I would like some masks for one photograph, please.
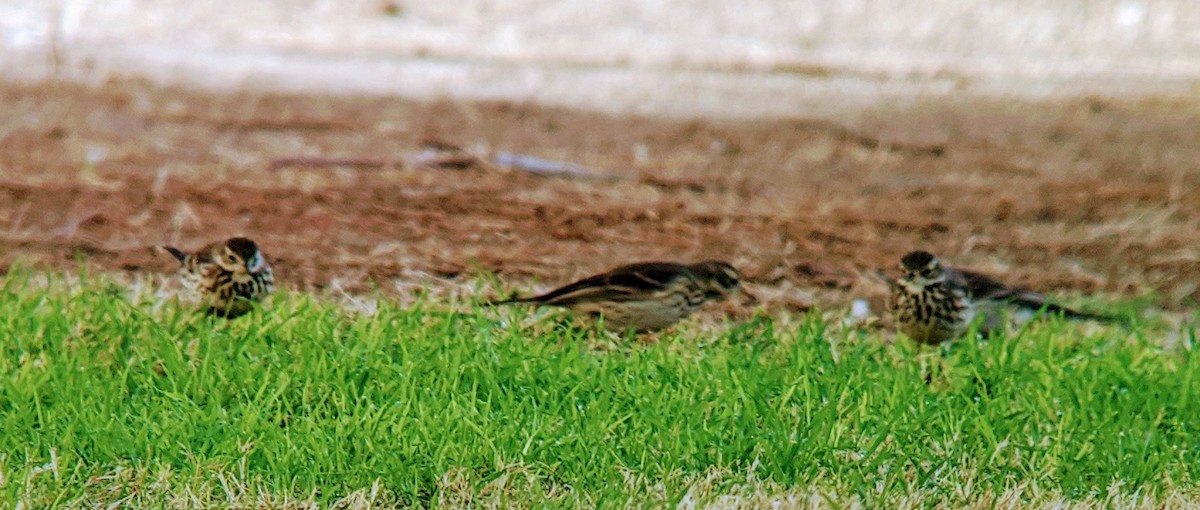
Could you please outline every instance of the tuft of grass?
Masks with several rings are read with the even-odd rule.
[[[764,316],[714,331],[686,324],[647,343],[629,337],[597,347],[594,330],[565,324],[524,328],[508,325],[499,313],[467,303],[451,308],[424,299],[403,307],[381,300],[371,313],[359,313],[300,294],[281,293],[271,308],[231,322],[205,317],[131,293],[106,277],[65,278],[10,274],[0,291],[0,507],[60,507],[330,506],[352,508],[406,506],[665,505],[970,506],[1078,503],[1085,508],[1120,501],[1148,507],[1168,501],[1197,502],[1193,466],[1200,465],[1200,359],[1194,354],[1194,326],[1167,333],[1153,329],[1090,328],[1052,320],[1016,333],[935,350],[888,343],[872,333],[832,327],[816,314],[784,325]],[[1156,338],[1168,333],[1187,337],[1168,350]]]

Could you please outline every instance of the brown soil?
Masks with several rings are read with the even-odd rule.
[[[173,261],[153,247],[168,242],[188,249],[233,234],[249,234],[265,248],[284,285],[307,290],[337,285],[353,291],[427,274],[436,285],[488,270],[519,285],[536,276],[542,288],[622,263],[648,259],[726,258],[744,270],[770,307],[841,306],[848,297],[881,295],[876,269],[891,271],[901,253],[926,247],[956,264],[998,274],[1017,284],[1054,292],[1100,292],[1128,296],[1157,291],[1163,305],[1175,308],[1200,297],[1199,201],[1200,102],[1179,100],[1124,102],[1095,99],[1049,104],[967,100],[876,111],[851,119],[681,120],[615,117],[514,103],[418,103],[390,98],[217,95],[119,82],[95,89],[73,86],[0,84],[0,268],[21,260],[38,266],[73,267],[80,258],[107,270],[164,273],[174,270]],[[580,164],[611,179],[541,177],[442,152],[438,164],[417,164],[425,147],[454,144],[477,156],[509,152]]]

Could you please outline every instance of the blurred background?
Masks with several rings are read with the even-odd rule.
[[[160,1],[13,0],[0,3],[0,267],[22,260],[50,267],[87,263],[137,276],[169,273],[173,264],[153,247],[168,242],[188,249],[231,234],[250,235],[262,244],[284,284],[298,289],[408,293],[419,287],[455,292],[477,272],[495,272],[514,285],[550,285],[635,260],[723,258],[744,269],[767,309],[838,308],[857,296],[875,300],[885,289],[879,276],[911,248],[931,249],[950,261],[1054,293],[1143,297],[1176,309],[1200,298],[1200,204],[1189,197],[1200,185],[1200,87],[1200,6],[1185,0],[720,1],[716,0],[442,1]],[[731,303],[742,312],[756,303]]]
[[[954,0],[756,1],[732,3],[716,0],[508,1],[456,0],[186,1],[13,0],[0,5],[0,72],[27,80],[58,78],[95,83],[113,77],[147,77],[156,83],[230,89],[387,94],[413,98],[512,99],[625,113],[753,116],[839,113],[875,104],[960,94],[1009,95],[1038,98],[1084,93],[1191,93],[1200,72],[1200,8],[1185,0]]]

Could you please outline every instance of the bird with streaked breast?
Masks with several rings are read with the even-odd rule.
[[[898,330],[919,343],[937,344],[958,338],[965,333],[973,321],[979,320],[979,331],[984,334],[1005,328],[1011,319],[1022,323],[1029,320],[1039,311],[1061,315],[1068,319],[1110,321],[1115,318],[1106,315],[1081,312],[1049,302],[1045,295],[1026,289],[1008,286],[986,275],[945,265],[934,255],[925,251],[914,251],[905,255],[899,262],[903,275],[893,283],[888,305]]]
[[[272,268],[255,242],[245,237],[234,237],[223,241],[211,243],[191,253],[169,246],[161,247],[181,263],[179,275],[182,284],[189,292],[191,300],[198,301],[201,311],[221,317],[234,318],[245,314],[253,308],[255,303],[262,303],[274,290],[274,284]]]

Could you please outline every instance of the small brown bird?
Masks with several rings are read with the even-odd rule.
[[[179,273],[182,284],[200,304],[202,311],[224,318],[233,318],[243,315],[252,309],[254,303],[263,301],[273,290],[273,276],[271,268],[254,241],[243,237],[234,237],[221,242],[211,243],[190,254],[170,246],[162,247],[182,264]]]
[[[497,305],[504,304],[529,303],[567,308],[575,312],[603,318],[605,328],[616,331],[650,332],[668,327],[687,317],[707,301],[723,299],[739,287],[740,273],[728,263],[720,261],[706,261],[690,265],[662,262],[648,262],[626,265],[605,273],[589,277],[541,295],[525,298],[515,298],[492,303]]]
[[[1023,323],[1031,319],[1040,310],[1070,318],[1109,321],[1113,317],[1077,311],[1048,302],[1046,296],[1026,289],[1010,287],[986,275],[943,265],[937,257],[925,251],[913,251],[903,256],[900,265],[904,275],[893,284],[888,305],[898,329],[918,343],[937,344],[960,337],[976,318],[980,319],[979,331],[985,334],[1005,327],[1010,319]]]

